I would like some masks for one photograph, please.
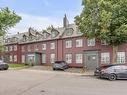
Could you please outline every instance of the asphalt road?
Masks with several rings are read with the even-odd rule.
[[[0,71],[0,95],[126,95],[127,91],[127,80],[123,80],[109,81],[108,80],[95,78],[94,76],[85,75],[69,73],[57,72],[48,71],[34,70],[9,70],[5,71]]]

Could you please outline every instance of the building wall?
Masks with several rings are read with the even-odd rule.
[[[69,65],[72,66],[81,67],[83,64],[78,63],[78,65],[76,62],[75,55],[79,53],[82,53],[83,55],[83,62],[84,64],[85,59],[84,61],[84,51],[94,50],[98,50],[99,52],[99,65],[101,65],[100,58],[100,54],[103,52],[110,52],[110,61],[112,64],[112,47],[107,45],[100,45],[102,44],[98,41],[97,40],[95,46],[89,46],[88,47],[86,38],[80,37],[75,37],[69,38],[69,37],[67,38],[59,39],[43,41],[44,42],[37,42],[26,44],[11,44],[6,46],[12,46],[17,45],[17,51],[8,51],[7,50],[6,55],[17,55],[17,62],[10,62],[13,63],[22,63],[21,60],[22,55],[25,55],[25,62],[27,62],[27,56],[28,52],[33,52],[31,53],[37,52],[46,54],[46,64],[50,64],[51,63],[50,60],[50,56],[51,54],[55,54],[56,59],[54,60],[65,60],[65,57],[67,53],[72,54],[72,63]],[[127,44],[124,44],[119,46],[118,51],[126,52],[125,55],[126,53],[125,57],[127,54]],[[76,40],[79,39],[83,39],[83,47],[76,47]],[[66,48],[66,46],[65,42],[69,40],[73,41],[72,42],[72,48]],[[55,44],[55,49],[51,49],[50,47],[50,43],[51,43],[54,42]],[[46,44],[46,50],[42,50],[42,44]],[[37,45],[38,43],[38,49],[39,50],[35,51],[35,45]],[[27,50],[28,46],[31,46],[31,51],[29,51]],[[24,51],[21,50],[22,46],[24,46]],[[127,59],[126,57],[126,61],[127,63]],[[41,57],[40,60],[42,60]]]

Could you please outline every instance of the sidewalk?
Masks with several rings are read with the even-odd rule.
[[[57,70],[56,72],[59,73],[57,72],[70,73],[71,75],[71,73],[75,74],[86,75],[94,75],[94,71],[88,71],[82,72],[82,68],[70,68],[68,69],[64,70],[66,71]],[[33,66],[29,68],[26,69],[33,70],[46,71],[54,72],[56,71],[53,71],[51,66]]]

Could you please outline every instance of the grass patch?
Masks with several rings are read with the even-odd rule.
[[[11,64],[13,63],[7,65],[9,65],[9,68],[14,69],[20,69],[29,68],[30,66],[29,65],[21,64]]]

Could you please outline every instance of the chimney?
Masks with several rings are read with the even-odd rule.
[[[66,28],[69,26],[69,22],[66,16],[66,13],[63,19],[63,27]]]

